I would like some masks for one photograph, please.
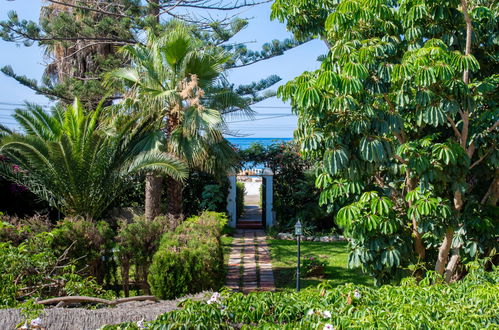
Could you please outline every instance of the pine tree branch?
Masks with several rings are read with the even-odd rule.
[[[245,0],[242,4],[238,4],[239,2],[232,6],[210,5],[211,1],[197,0],[193,1],[181,0],[181,4],[175,7],[187,8],[200,9],[220,11],[230,11],[244,8],[251,7],[271,2],[274,0],[264,0],[255,2],[255,1],[249,3]],[[219,4],[223,3],[220,0]]]
[[[78,9],[86,10],[99,13],[101,14],[119,17],[125,18],[136,19],[132,16],[130,16],[118,13],[115,13],[99,9],[74,4],[70,3],[53,0],[46,0],[46,1],[63,6],[70,7]]]
[[[239,55],[244,59],[236,58],[233,62],[228,65],[227,69],[235,69],[244,67],[252,65],[257,63],[263,61],[279,56],[283,55],[287,51],[311,41],[311,38],[304,41],[300,41],[287,39],[283,41],[274,40],[270,43],[263,44],[263,51],[257,52],[248,51],[249,54],[243,53]],[[238,62],[242,62],[241,64],[237,64]],[[248,61],[244,61],[248,59]]]
[[[39,37],[31,36],[27,34],[10,26],[3,26],[6,28],[24,38],[29,40],[36,41],[80,41],[84,40],[101,41],[116,42],[120,42],[124,44],[137,44],[137,41],[126,40],[124,39],[119,39],[103,37]]]

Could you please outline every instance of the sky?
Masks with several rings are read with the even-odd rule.
[[[299,75],[303,72],[317,69],[320,65],[316,60],[319,55],[326,53],[326,47],[320,40],[314,40],[288,51],[283,55],[245,67],[229,71],[228,78],[234,84],[248,84],[266,77],[272,74],[276,74],[282,78],[281,82],[273,86],[270,90],[277,90],[277,87]],[[256,138],[266,137],[275,138],[288,138],[293,136],[293,131],[296,127],[296,118],[292,113],[289,105],[274,97],[256,104],[252,107],[256,114],[253,121],[246,118],[227,118],[230,130],[238,133],[242,136]],[[240,16],[251,19],[248,27],[239,33],[231,42],[248,42],[248,48],[255,50],[260,49],[263,43],[276,39],[284,39],[292,36],[286,29],[285,25],[275,21],[270,21],[270,4],[265,4],[241,11]],[[0,67],[11,65],[16,73],[40,80],[45,66],[43,52],[36,44],[30,47],[0,40]],[[16,81],[0,73],[0,123],[12,127],[16,124],[10,115],[17,104],[27,101],[45,105],[50,104],[49,100],[43,96],[35,94],[31,89],[21,85]],[[42,1],[34,0],[0,0],[0,20],[6,20],[8,11],[15,10],[21,19],[29,19],[37,21]]]

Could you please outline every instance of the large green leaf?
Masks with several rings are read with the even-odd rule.
[[[348,164],[348,155],[347,151],[343,148],[339,149],[328,151],[324,154],[324,166],[327,173],[333,176],[342,169]]]

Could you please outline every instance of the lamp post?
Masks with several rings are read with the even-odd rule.
[[[295,225],[295,233],[297,241],[297,262],[296,281],[296,291],[299,292],[300,288],[300,240],[302,233],[302,226],[300,221],[298,220],[296,224]]]

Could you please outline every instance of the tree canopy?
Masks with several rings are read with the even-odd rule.
[[[263,45],[260,51],[251,51],[245,43],[231,42],[232,38],[248,25],[248,20],[236,16],[237,11],[266,2],[262,1],[227,1],[193,0],[169,1],[157,0],[144,2],[135,0],[104,1],[86,0],[50,0],[42,6],[39,22],[22,19],[16,12],[9,12],[8,19],[0,22],[0,36],[3,40],[29,46],[36,43],[45,51],[46,69],[41,83],[27,76],[20,75],[10,66],[3,67],[0,71],[24,85],[49,98],[70,104],[76,96],[85,104],[92,108],[110,91],[102,85],[104,73],[122,66],[125,59],[116,51],[123,45],[145,44],[144,31],[148,29],[159,35],[169,28],[167,22],[180,20],[193,27],[198,38],[208,46],[215,46],[230,54],[230,59],[223,64],[225,69],[247,66],[257,62],[281,55],[286,51],[302,43],[292,39],[274,40]],[[235,90],[252,94],[257,102],[268,96],[257,94],[279,81],[279,77],[273,75],[252,84],[239,87],[232,86]],[[217,15],[205,15],[212,18],[204,18],[201,12],[218,13]]]
[[[352,236],[350,265],[360,265],[375,275],[381,282],[389,280],[411,263],[434,264],[436,271],[450,279],[456,270],[459,260],[489,253],[497,243],[494,239],[498,232],[493,220],[497,215],[497,201],[499,197],[498,142],[499,111],[497,101],[499,77],[497,55],[499,43],[497,38],[499,5],[492,1],[428,1],[420,0],[384,1],[346,0],[342,1],[276,1],[273,7],[273,16],[287,22],[288,28],[297,35],[322,37],[329,46],[329,53],[323,59],[321,68],[313,72],[305,72],[279,89],[280,98],[290,101],[299,118],[295,139],[300,141],[303,155],[317,163],[317,186],[322,189],[321,203],[331,206],[339,202],[346,206],[337,214],[336,221]]]
[[[0,164],[0,175],[27,188],[41,199],[58,209],[67,216],[81,216],[92,219],[100,215],[123,190],[126,176],[133,172],[153,170],[181,179],[187,176],[187,166],[181,161],[160,151],[154,143],[154,135],[149,127],[155,122],[148,118],[115,118],[108,125],[101,107],[88,113],[77,100],[74,104],[65,109],[58,108],[50,114],[37,106],[28,104],[25,109],[17,109],[14,117],[23,129],[23,133],[9,132],[0,140],[0,151],[5,158]]]

